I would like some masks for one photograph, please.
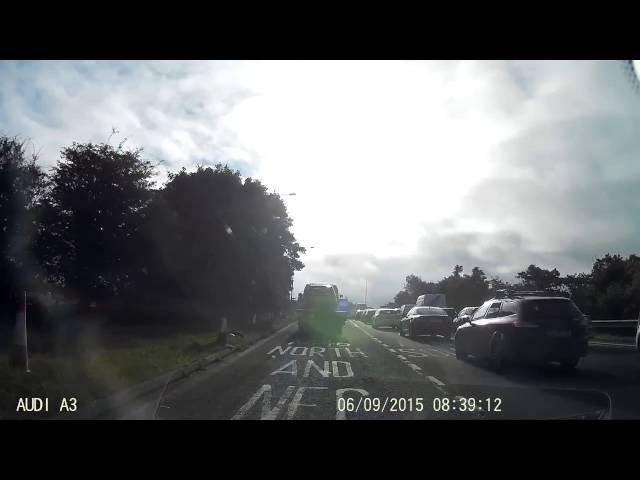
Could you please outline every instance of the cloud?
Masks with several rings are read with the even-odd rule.
[[[402,286],[406,275],[414,272],[426,280],[436,281],[449,274],[455,264],[463,264],[466,272],[478,265],[488,274],[511,280],[530,263],[568,273],[589,270],[594,258],[608,252],[637,253],[640,248],[640,222],[636,213],[640,210],[640,163],[636,160],[640,149],[640,103],[631,88],[624,72],[616,62],[519,62],[489,64],[479,85],[462,91],[483,92],[481,101],[472,101],[472,112],[467,110],[469,95],[454,96],[445,103],[456,119],[472,118],[477,122],[508,123],[503,139],[492,146],[488,160],[483,162],[485,175],[477,182],[457,184],[450,193],[459,197],[459,202],[445,219],[428,220],[430,209],[424,207],[416,220],[422,227],[416,236],[416,248],[407,255],[385,258],[373,256],[339,256],[331,261],[314,260],[300,283],[315,272],[321,277],[344,277],[346,288],[360,300],[364,292],[364,278],[369,280],[371,305],[386,303]],[[467,67],[467,77],[482,66]],[[396,234],[406,231],[399,221]],[[449,80],[455,84],[457,73],[452,73]]]
[[[413,272],[432,282],[448,275],[456,263],[468,270],[478,265],[488,274],[510,279],[531,263],[568,273],[589,270],[595,256],[610,252],[639,252],[640,170],[640,97],[634,92],[627,71],[616,61],[458,61],[156,62],[49,62],[0,62],[0,123],[3,133],[31,138],[44,163],[54,164],[60,149],[74,141],[106,142],[114,126],[121,132],[111,139],[112,144],[127,139],[127,146],[144,148],[146,158],[163,162],[162,171],[222,161],[280,191],[298,193],[285,199],[294,221],[294,231],[302,246],[315,246],[302,258],[308,268],[296,275],[295,290],[300,292],[307,280],[337,283],[347,296],[361,299],[366,281],[373,304],[385,303],[403,286],[405,276]]]
[[[125,139],[128,147],[143,147],[147,158],[163,163],[161,169],[175,170],[183,166],[206,162],[227,161],[246,172],[252,172],[252,166],[238,155],[244,154],[233,136],[220,127],[220,120],[239,103],[251,96],[251,92],[235,85],[228,75],[228,67],[204,62],[74,62],[48,61],[44,62],[0,62],[0,75],[3,81],[0,96],[0,121],[6,133],[30,138],[41,154],[42,161],[48,165],[54,164],[61,148],[73,142],[106,142],[115,126],[120,133],[110,140],[115,144]],[[226,150],[234,147],[235,155]]]

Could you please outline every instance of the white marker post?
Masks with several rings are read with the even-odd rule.
[[[10,366],[17,368],[24,368],[26,373],[30,373],[27,343],[27,329],[26,320],[27,316],[26,307],[26,290],[24,293],[24,298],[23,309],[18,311],[16,317],[16,321],[14,335],[14,340],[10,354]]]
[[[23,321],[24,325],[24,337],[25,357],[26,369],[26,373],[30,373],[29,362],[28,346],[27,333],[27,293],[25,290],[24,295],[24,317]]]
[[[226,345],[227,343],[227,319],[224,315],[221,319],[221,323],[219,335],[219,341],[222,345]]]

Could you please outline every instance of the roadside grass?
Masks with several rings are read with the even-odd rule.
[[[210,333],[180,335],[150,340],[145,345],[111,348],[102,347],[91,351],[86,351],[63,355],[56,355],[37,353],[30,356],[30,373],[9,368],[8,361],[0,362],[0,419],[9,418],[28,418],[29,414],[15,411],[20,398],[49,398],[49,413],[31,413],[32,418],[52,417],[58,413],[59,403],[63,397],[76,398],[80,408],[96,400],[107,397],[119,391],[187,365],[205,356],[225,348],[218,343],[218,332]]]
[[[616,335],[604,333],[598,333],[596,334],[592,334],[589,336],[589,340],[600,342],[620,344],[629,345],[635,345],[635,336],[628,336]]]
[[[8,367],[8,353],[0,350],[0,419],[51,418],[57,416],[62,398],[76,398],[79,411],[96,401],[128,388],[191,364],[225,348],[219,340],[219,333],[210,329],[203,331],[192,330],[187,333],[176,333],[175,329],[159,329],[139,327],[111,328],[108,333],[103,330],[83,338],[82,348],[72,352],[33,352],[30,356],[30,374]],[[255,329],[238,336],[228,335],[226,344],[241,349],[271,331],[284,325],[291,320],[287,319],[267,329]],[[19,398],[49,398],[49,412],[28,413],[16,411]]]

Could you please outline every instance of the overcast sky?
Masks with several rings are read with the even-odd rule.
[[[369,304],[378,305],[391,300],[410,272],[435,282],[449,273],[457,262],[469,273],[474,265],[508,280],[531,263],[569,273],[589,270],[595,257],[607,252],[640,253],[640,93],[634,92],[628,72],[617,62],[396,61],[220,62],[0,62],[0,133],[29,138],[44,164],[54,164],[62,147],[73,142],[106,142],[115,126],[110,143],[144,148],[144,157],[160,163],[159,184],[168,170],[225,162],[282,193],[297,193],[285,198],[299,243],[310,248],[303,258],[307,268],[296,275],[295,293],[311,280],[335,283],[354,301],[362,301],[367,278]]]

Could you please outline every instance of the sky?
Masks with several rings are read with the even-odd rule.
[[[302,258],[306,268],[295,276],[294,293],[301,291],[307,282],[333,282],[353,301],[363,301],[366,281],[368,304],[378,306],[392,299],[410,273],[434,282],[449,274],[457,263],[467,272],[477,265],[488,275],[510,280],[530,264],[557,269],[563,274],[589,270],[595,258],[608,253],[640,253],[640,91],[634,89],[628,70],[616,61],[91,61],[0,62],[0,133],[24,137],[45,166],[54,165],[62,148],[74,142],[105,142],[143,149],[143,156],[158,165],[157,184],[163,183],[167,171],[223,162],[260,181],[284,196],[297,240],[308,249]]]

